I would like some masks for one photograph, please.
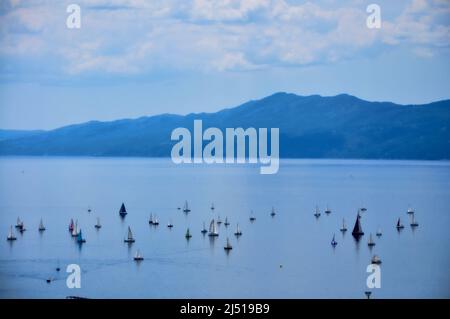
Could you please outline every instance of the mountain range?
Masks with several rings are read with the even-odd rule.
[[[45,131],[32,131],[0,130],[0,155],[75,156],[121,156],[168,157],[175,142],[170,139],[172,129],[179,127],[185,127],[192,130],[194,119],[203,119],[203,127],[233,128],[242,127],[269,128],[276,127],[280,128],[280,157],[285,158],[352,158],[375,159],[420,159],[433,160],[450,159],[450,99],[421,105],[402,105],[389,102],[369,102],[347,94],[326,97],[317,95],[303,96],[286,93],[277,93],[259,100],[253,100],[236,107],[226,109],[213,113],[193,113],[186,115],[163,114],[132,119],[125,119],[106,122],[94,121],[61,127],[57,129]]]

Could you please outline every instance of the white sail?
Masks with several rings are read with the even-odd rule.
[[[45,228],[43,224],[43,222],[42,217],[40,220],[39,229],[41,229],[41,230]]]
[[[10,225],[10,230],[7,238],[10,239],[16,238],[14,236],[13,230],[13,227],[11,226]]]
[[[78,232],[78,222],[76,219],[75,224],[72,231],[72,236],[77,236]]]
[[[97,226],[101,226],[100,222],[100,218],[98,216],[97,218]]]
[[[131,229],[132,228],[128,227],[128,237],[127,235],[128,240],[133,240],[133,236],[131,230]]]

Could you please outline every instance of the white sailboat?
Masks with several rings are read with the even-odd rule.
[[[229,241],[229,239],[227,236],[226,245],[224,247],[225,250],[228,251],[232,249],[232,246]]]
[[[159,222],[157,217],[156,214],[153,220],[153,224],[154,226],[158,226],[159,224]]]
[[[376,233],[377,238],[378,237],[382,236],[382,233],[381,228],[378,228],[377,232]]]
[[[323,211],[327,214],[330,214],[331,212],[331,210],[329,208],[328,203],[325,211]]]
[[[276,214],[274,207],[272,207],[271,214],[270,214],[273,218]]]
[[[173,226],[173,224],[171,220],[169,220],[169,223],[167,225],[168,228],[172,228]]]
[[[346,232],[347,231],[346,222],[345,224],[345,219],[343,219],[342,226],[340,230],[342,232]]]
[[[135,257],[134,255],[134,260],[136,261],[140,261],[144,260],[144,258],[142,254],[141,255],[139,248],[136,252]]]
[[[375,242],[374,242],[372,237],[372,233],[370,233],[368,242],[368,246],[371,247],[375,246]]]
[[[407,214],[411,214],[409,215],[414,214],[414,211],[410,206],[407,211]]]
[[[217,221],[217,225],[220,225],[222,222],[220,218],[220,215],[218,215]]]
[[[78,221],[76,220],[72,230],[72,234],[71,232],[72,237],[76,237],[78,234]]]
[[[128,225],[128,231],[127,238],[124,239],[124,242],[129,243],[133,243],[135,242],[135,238],[134,240],[133,235],[130,227]]]
[[[219,235],[219,234],[216,228],[216,224],[214,220],[213,218],[210,224],[208,237],[209,236],[211,237],[215,237]]]
[[[42,218],[41,217],[39,226],[38,230],[41,232],[46,230],[45,226],[44,226]]]
[[[17,217],[17,219],[16,223],[15,228],[21,228],[22,227],[22,223],[19,217]]]
[[[316,206],[314,215],[316,218],[320,217],[321,214],[320,213],[318,206]]]
[[[14,234],[13,232],[13,228],[11,224],[10,229],[10,230],[8,234],[7,239],[8,241],[12,241],[17,239]]]
[[[185,213],[189,213],[191,211],[188,205],[188,203],[186,200],[183,208],[183,212]]]
[[[236,230],[234,234],[234,235],[238,237],[242,235],[242,233],[239,227],[239,224],[237,224]]]
[[[253,210],[251,210],[250,216],[249,220],[252,222],[256,220],[255,216],[254,218]]]
[[[188,241],[192,236],[190,233],[190,231],[188,227],[185,235],[185,237]]]
[[[226,216],[224,224],[225,226],[229,226],[230,224],[227,217]]]
[[[96,229],[100,229],[102,226],[100,222],[100,218],[98,216],[97,218],[97,222],[95,226]]]
[[[337,244],[337,241],[335,239],[335,234],[333,234],[333,238],[332,239],[331,244],[334,248]]]
[[[149,224],[152,225],[153,223],[153,214],[150,214],[149,220]]]
[[[396,225],[397,230],[400,230],[404,228],[404,226],[401,222],[400,218],[399,217]]]
[[[371,260],[371,263],[374,264],[380,264],[382,263],[381,260],[378,255],[374,255]]]
[[[206,234],[208,231],[206,228],[205,223],[204,221],[203,224],[203,229],[201,231],[202,234]]]
[[[215,209],[214,203],[212,203],[211,206],[211,210],[214,211]]]
[[[415,219],[415,214],[412,214],[412,216],[411,225],[410,223],[411,227],[416,227],[420,225],[418,223]]]

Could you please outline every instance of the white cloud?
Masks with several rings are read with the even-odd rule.
[[[151,72],[156,69],[187,69],[210,71],[250,70],[275,66],[305,65],[313,63],[331,63],[356,56],[365,50],[373,48],[387,49],[400,44],[409,46],[418,56],[429,57],[450,46],[450,2],[443,0],[414,0],[407,3],[401,12],[394,17],[384,20],[380,30],[371,30],[366,27],[365,1],[350,1],[338,4],[332,1],[294,4],[286,0],[121,0],[104,0],[78,1],[82,9],[82,29],[70,30],[65,27],[65,4],[48,0],[40,0],[32,3],[11,0],[9,9],[1,16],[0,53],[18,59],[41,56],[45,59],[62,60],[61,69],[70,74],[80,74],[88,72],[132,74]]]

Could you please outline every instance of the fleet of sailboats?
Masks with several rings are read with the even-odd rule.
[[[78,220],[71,219],[68,228],[72,237],[76,237],[77,243],[81,244],[86,242],[81,230],[78,225]],[[210,223],[209,230],[206,229],[205,222],[203,222],[203,226],[201,233],[205,234],[208,233],[208,236],[215,237],[219,235],[216,225],[222,224],[219,215],[216,222],[213,218]],[[361,213],[362,209],[359,209],[357,215],[354,227],[353,228],[352,235],[358,239],[364,234],[361,224]],[[411,217],[411,227],[416,227],[419,225],[415,218],[415,212],[410,208],[408,208],[407,212]],[[134,243],[135,241],[130,226],[128,226],[127,236],[123,241],[127,243]],[[21,232],[25,231],[24,222],[18,218],[15,227]],[[13,241],[17,239],[13,231],[13,227],[11,224],[7,239],[9,241]],[[157,217],[150,214],[149,224],[158,225],[159,223]],[[381,260],[377,255],[373,255],[370,263],[377,264],[381,264]],[[119,213],[122,218],[127,214],[124,203],[122,203]],[[376,245],[371,232],[368,239],[368,246],[372,247]],[[133,259],[137,261],[143,260],[143,256],[138,249]],[[39,222],[39,231],[41,232],[46,230],[42,217]],[[239,224],[236,224],[236,230],[233,234],[237,237],[241,236],[242,232],[239,227]],[[233,248],[227,236],[225,248],[224,249],[228,251]],[[342,232],[347,232],[347,227],[344,218],[340,230]],[[398,218],[396,228],[399,230],[404,228],[400,218]],[[334,247],[338,244],[337,243],[335,234],[334,233],[330,244]],[[185,212],[190,212],[187,200],[182,210]],[[101,228],[100,218],[98,216],[96,225],[95,223],[95,228]],[[192,236],[188,227],[185,236],[189,240]],[[317,205],[314,216],[319,217],[321,214]],[[376,237],[382,236],[381,228],[377,228]],[[256,219],[251,210],[250,221],[254,221]],[[325,212],[327,214],[332,213],[327,204]],[[225,226],[231,225],[230,224],[227,216],[225,219]],[[168,228],[174,227],[171,221],[171,219],[167,225]],[[275,210],[272,206],[271,216],[275,216]],[[214,210],[214,205],[212,202],[211,210]]]

